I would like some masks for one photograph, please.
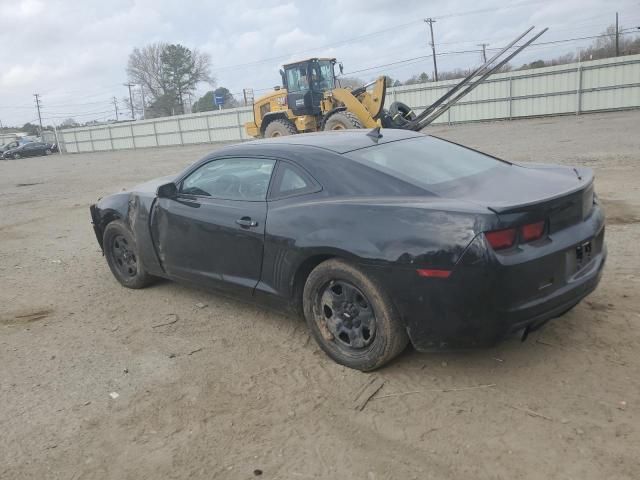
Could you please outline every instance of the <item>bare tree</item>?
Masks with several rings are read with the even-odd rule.
[[[167,45],[166,43],[158,42],[146,46],[141,49],[136,47],[129,57],[127,69],[127,73],[130,81],[142,85],[149,92],[152,98],[156,98],[167,93],[168,82],[164,75],[162,60],[162,55]]]
[[[337,84],[343,88],[350,88],[354,89],[362,86],[366,83],[362,79],[355,77],[339,77]]]
[[[60,128],[71,128],[79,126],[79,124],[75,119],[71,118],[67,118],[60,124]]]
[[[214,85],[214,80],[210,73],[211,67],[211,57],[206,53],[188,49],[180,45],[173,45],[159,42],[140,48],[135,48],[128,58],[127,73],[130,81],[142,86],[148,95],[149,117],[184,113],[184,96],[194,92],[199,83],[204,82]]]

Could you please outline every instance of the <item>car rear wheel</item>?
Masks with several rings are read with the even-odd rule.
[[[21,158],[21,155],[18,153],[14,153],[12,156],[13,159],[17,159],[16,160]]]
[[[46,154],[44,155],[50,155],[52,154],[52,150],[50,149],[46,149],[44,153]]]
[[[336,362],[348,367],[364,371],[373,370],[387,363],[405,349],[408,342],[408,337],[388,296],[377,284],[366,276],[361,270],[342,260],[332,259],[319,264],[311,273],[307,279],[303,293],[303,308],[306,321],[313,336],[322,349]]]
[[[146,272],[140,258],[139,251],[134,238],[132,234],[126,226],[120,221],[113,221],[107,225],[104,232],[103,239],[103,247],[106,258],[111,271],[120,284],[128,288],[136,289],[143,288],[152,283],[153,277]]]

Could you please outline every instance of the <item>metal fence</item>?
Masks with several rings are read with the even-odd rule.
[[[483,120],[506,119],[634,108],[640,107],[640,54],[550,67],[497,74],[492,76],[434,123],[457,123]],[[89,152],[177,145],[238,141],[248,139],[243,124],[254,119],[251,106],[233,109],[139,121],[61,130],[59,136],[66,152]],[[458,80],[452,80],[391,88],[387,90],[387,105],[396,100],[406,103],[419,112],[455,85]]]

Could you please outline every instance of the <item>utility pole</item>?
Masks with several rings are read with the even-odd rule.
[[[114,96],[112,100],[114,105],[115,110],[116,122],[120,121],[119,120],[118,113],[118,102],[116,97]]]
[[[43,126],[42,125],[41,110],[40,99],[40,95],[37,93],[34,94],[36,104],[39,122],[40,131],[39,132],[40,137],[42,137]]]
[[[424,19],[424,21],[429,24],[431,40],[430,44],[432,48],[433,61],[434,65],[434,73],[435,81],[438,81],[438,74],[436,56],[433,29],[433,24],[437,21],[431,18]]]
[[[486,43],[482,43],[477,45],[482,47],[482,51],[483,63],[486,63],[487,59],[486,58],[486,47],[490,45],[491,44]]]
[[[617,11],[616,13],[616,19],[615,28],[616,32],[615,37],[615,41],[616,57],[619,56],[619,15]]]
[[[123,85],[128,87],[130,100],[131,114],[132,121],[133,120],[135,120],[135,117],[133,100],[131,87],[135,85],[134,84],[128,83],[124,84]]]
[[[145,106],[145,102],[144,89],[143,85],[140,85],[141,98],[142,102],[142,116],[144,120],[146,117]]]

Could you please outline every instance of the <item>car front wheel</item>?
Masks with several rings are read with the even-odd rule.
[[[12,155],[13,159],[17,159],[16,160],[21,158],[21,155],[19,153],[15,153]]]
[[[405,349],[408,342],[408,336],[386,292],[358,268],[342,260],[332,259],[319,264],[311,273],[307,279],[303,293],[303,306],[306,322],[313,336],[322,349],[336,362],[348,367],[364,371],[373,370],[387,363]]]
[[[132,234],[122,221],[113,221],[106,226],[103,236],[103,243],[104,253],[111,271],[120,284],[128,288],[137,289],[143,288],[149,285],[153,281],[153,277],[146,272],[140,258],[139,251],[134,238]]]
[[[52,150],[50,149],[46,149],[44,153],[46,154],[44,155],[48,155],[47,156],[52,154]]]

